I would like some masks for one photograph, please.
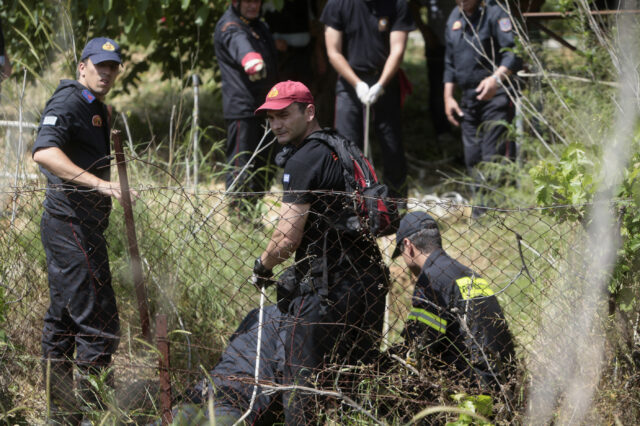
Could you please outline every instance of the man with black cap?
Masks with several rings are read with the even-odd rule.
[[[369,123],[365,121],[366,109],[369,107],[377,141],[381,146],[384,171],[384,182],[389,188],[389,196],[407,198],[406,180],[407,170],[401,132],[401,113],[403,86],[408,89],[408,81],[400,70],[409,32],[416,29],[405,0],[328,0],[319,20],[326,25],[325,36],[328,59],[339,75],[336,87],[335,129],[363,149],[365,128]]]
[[[314,100],[308,88],[299,82],[285,81],[274,86],[256,113],[265,112],[278,143],[285,146],[279,162],[284,168],[282,184],[284,189],[279,220],[268,246],[254,264],[254,281],[260,287],[269,284],[273,268],[295,255],[294,266],[288,270],[293,277],[291,292],[279,300],[278,306],[287,312],[282,325],[285,330],[285,351],[284,382],[288,385],[309,386],[316,370],[332,355],[334,361],[352,363],[369,360],[378,346],[381,333],[385,296],[387,289],[386,273],[376,241],[367,230],[349,231],[341,219],[352,215],[353,204],[345,192],[345,178],[340,160],[327,141],[331,138],[342,139],[337,132],[320,128],[316,116]],[[312,424],[318,411],[313,396],[301,389],[286,392],[283,403],[286,424]]]
[[[402,219],[396,235],[396,248],[392,257],[402,256],[408,268],[417,279],[412,300],[412,308],[403,334],[415,357],[427,356],[443,368],[462,374],[480,386],[502,384],[514,361],[514,344],[498,301],[488,282],[470,269],[448,256],[442,248],[442,240],[436,221],[425,211],[408,212]]]
[[[111,278],[106,242],[103,234],[107,226],[112,205],[111,198],[121,199],[120,184],[110,181],[110,116],[104,100],[119,73],[122,61],[120,48],[114,40],[100,37],[89,40],[85,47],[77,67],[77,80],[62,80],[44,108],[32,155],[47,179],[47,188],[41,225],[41,239],[46,253],[50,294],[50,305],[45,315],[42,339],[43,358],[50,405],[50,419],[53,424],[78,424],[82,419],[74,396],[73,355],[79,372],[78,391],[84,404],[94,408],[103,408],[100,400],[92,391],[87,376],[103,377],[119,342],[119,318]],[[107,383],[112,385],[113,377],[107,373]]]
[[[247,169],[243,171],[264,134],[264,118],[254,116],[254,112],[277,79],[276,49],[270,32],[265,23],[260,20],[261,0],[234,0],[216,25],[214,37],[215,52],[221,75],[221,84],[224,116],[227,128],[226,156],[230,170],[226,178],[226,188],[235,191],[261,192],[270,189],[271,174],[267,171],[270,150],[258,154]],[[242,200],[238,199],[232,205],[238,211],[244,211],[251,206],[244,205]],[[256,195],[246,201],[255,202]]]

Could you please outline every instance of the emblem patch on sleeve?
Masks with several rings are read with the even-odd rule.
[[[284,174],[283,177],[283,183],[289,183],[290,181],[290,175],[288,174]]]
[[[498,23],[500,30],[504,32],[508,32],[512,30],[512,25],[510,19],[507,17],[506,17],[499,19]]]
[[[95,97],[89,90],[85,89],[83,90],[82,91],[82,96],[90,103],[92,103],[95,99]]]
[[[452,26],[452,30],[454,31],[459,30],[462,26],[462,22],[460,20],[456,20],[453,24]]]
[[[94,127],[102,127],[102,123],[103,124],[101,116],[96,114],[92,118],[92,123]]]
[[[42,123],[43,126],[55,126],[55,125],[57,121],[57,117],[55,116],[45,116]]]

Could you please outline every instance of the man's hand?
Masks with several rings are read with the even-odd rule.
[[[100,185],[96,187],[97,191],[106,196],[112,197],[116,198],[118,202],[122,205],[122,194],[120,184],[116,182],[105,181],[104,184]],[[140,197],[136,190],[129,190],[132,205],[135,205],[136,200]]]
[[[252,283],[259,289],[266,288],[275,282],[272,279],[273,274],[272,270],[268,269],[263,265],[260,256],[255,261],[253,270]]]
[[[369,88],[368,84],[362,81],[359,81],[356,85],[355,87],[356,93],[359,99],[363,104],[367,104],[368,102]]]
[[[370,105],[374,104],[384,92],[384,89],[381,83],[377,82],[369,89],[367,97],[367,100]]]
[[[453,96],[445,97],[444,101],[445,105],[445,113],[449,122],[457,127],[460,125],[457,118],[464,116],[464,115],[457,102]]]
[[[493,98],[497,91],[498,87],[498,83],[497,78],[492,75],[482,80],[475,90],[478,94],[476,99],[483,101],[487,101]]]
[[[256,81],[262,79],[266,77],[266,70],[264,61],[262,57],[259,53],[255,52],[249,52],[243,57],[242,61],[242,65],[246,74],[248,75],[250,81]]]

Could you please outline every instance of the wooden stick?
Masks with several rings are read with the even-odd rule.
[[[132,205],[127,173],[125,160],[122,148],[120,131],[113,129],[112,134],[120,184],[121,188],[121,201],[124,211],[125,222],[128,242],[128,248],[131,260],[132,273],[135,286],[143,338],[151,344],[150,322],[148,305],[145,286],[143,278],[142,265],[140,256],[138,246],[132,209]]]

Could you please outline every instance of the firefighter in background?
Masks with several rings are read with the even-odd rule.
[[[480,386],[495,385],[504,381],[511,372],[515,356],[514,345],[499,303],[487,281],[470,269],[448,256],[442,248],[442,240],[436,221],[424,211],[409,212],[402,218],[396,237],[397,245],[392,257],[401,255],[412,274],[417,277],[411,308],[403,334],[414,356],[428,355],[446,369],[453,368]]]
[[[230,170],[226,178],[227,190],[236,181],[232,191],[261,192],[270,189],[271,177],[269,170],[270,152],[266,151],[256,156],[249,167],[240,175],[264,134],[264,119],[253,114],[277,79],[276,49],[271,35],[266,25],[260,21],[261,0],[234,0],[216,25],[214,43],[217,62],[221,72],[223,108],[227,129],[226,157]],[[254,195],[247,200],[237,199],[231,204],[236,212],[246,211],[257,201],[258,195]]]
[[[444,82],[444,91],[445,113],[450,123],[461,128],[465,162],[468,173],[478,180],[480,177],[475,167],[480,161],[493,161],[497,155],[515,160],[515,142],[506,140],[507,128],[503,123],[511,123],[514,117],[515,108],[507,91],[513,85],[509,80],[511,75],[521,69],[522,61],[511,51],[515,46],[514,33],[511,18],[499,5],[482,3],[478,0],[457,0],[458,6],[451,13],[447,22]],[[460,103],[454,97],[456,87],[461,89]],[[474,209],[474,216],[483,211]]]
[[[401,128],[402,85],[407,86],[409,82],[400,70],[409,32],[416,29],[405,0],[328,0],[319,20],[325,24],[325,39],[329,60],[339,75],[336,90],[335,129],[363,149],[366,104],[371,105],[371,118],[377,141],[381,145],[384,173],[383,181],[388,186],[390,197],[407,198],[406,178],[407,170]]]

